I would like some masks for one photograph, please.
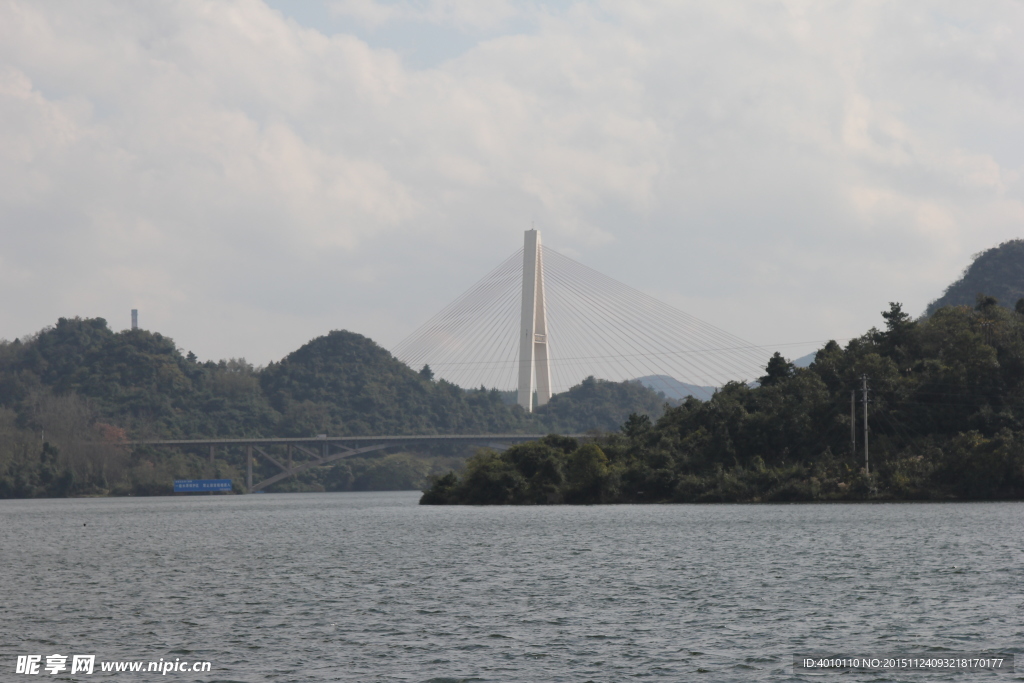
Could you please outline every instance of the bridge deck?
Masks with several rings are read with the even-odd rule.
[[[301,445],[306,444],[383,443],[436,442],[453,441],[457,442],[490,441],[529,441],[543,439],[548,434],[474,434],[470,435],[414,435],[314,437],[278,438],[258,438],[200,439],[162,439],[131,441],[130,445],[175,445],[190,446],[213,445],[265,445],[288,444]],[[581,434],[561,435],[576,438],[585,438],[593,435]]]
[[[456,442],[486,444],[511,443],[541,439],[548,435],[540,434],[473,434],[469,435],[414,435],[271,438],[191,439],[158,439],[127,442],[131,445],[174,446],[208,446],[210,450],[210,464],[214,463],[214,451],[217,446],[246,446],[246,490],[250,492],[258,491],[277,482],[311,468],[321,466],[346,458],[383,450],[403,444]],[[255,484],[252,480],[254,451],[260,456],[282,471]],[[259,446],[288,445],[289,457],[287,465],[279,461]],[[291,456],[293,448],[313,458],[293,464]],[[302,447],[319,444],[322,452],[318,454]],[[330,454],[331,446],[342,449],[342,452]],[[586,438],[585,434],[569,434],[574,438]]]

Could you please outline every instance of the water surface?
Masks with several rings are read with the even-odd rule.
[[[774,681],[822,679],[793,673],[792,655],[805,652],[848,654],[994,651],[1024,653],[1024,553],[1021,504],[772,505],[532,507],[419,507],[417,492],[0,501],[1,680],[12,679],[16,654],[96,654],[97,660],[183,658],[213,661],[212,674],[168,674],[163,681],[618,681],[629,680]],[[992,675],[915,673],[901,676],[851,675],[856,680],[974,680]],[[148,679],[144,674],[98,674],[75,679]]]

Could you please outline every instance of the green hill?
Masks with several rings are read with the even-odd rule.
[[[1008,241],[977,254],[959,279],[948,286],[942,296],[934,301],[927,307],[925,315],[930,316],[943,307],[961,305],[972,306],[976,304],[979,295],[994,297],[1002,306],[1013,309],[1024,296],[1024,240],[1017,239]]]
[[[260,384],[271,405],[283,416],[278,431],[283,436],[304,436],[320,433],[342,435],[488,433],[526,432],[537,422],[520,409],[506,405],[497,391],[475,390],[466,391],[446,381],[433,381],[412,370],[370,339],[348,331],[335,331],[310,342],[278,363],[273,363],[260,373]]]
[[[653,422],[642,416],[631,416],[617,433],[605,433],[590,443],[555,437],[515,446],[500,453],[484,451],[471,458],[463,472],[437,477],[420,502],[427,504],[505,504],[822,501],[835,500],[943,500],[1024,499],[1024,313],[1007,310],[983,295],[976,306],[947,306],[916,322],[895,302],[882,314],[885,330],[872,329],[842,347],[833,340],[820,349],[809,367],[799,369],[776,353],[757,386],[729,383],[704,402],[691,398]],[[865,377],[869,388],[870,467],[865,467],[863,431],[864,404],[856,405],[856,421],[851,425],[851,392],[859,401]],[[851,426],[858,442],[851,444]]]
[[[103,319],[60,319],[54,327],[45,329],[30,340],[0,344],[0,407],[16,411],[21,424],[45,429],[47,425],[37,414],[37,407],[55,397],[64,397],[66,403],[77,401],[98,420],[111,423],[136,437],[188,438],[191,434],[222,437],[271,434],[277,417],[260,392],[254,369],[242,360],[198,363],[193,356],[183,357],[169,337],[141,330],[112,333]]]
[[[613,382],[595,379],[591,376],[565,393],[554,395],[548,404],[535,410],[535,415],[544,426],[543,431],[557,433],[582,433],[593,430],[604,431],[616,431],[632,413],[648,414],[653,420],[661,417],[667,398],[638,382]]]
[[[0,497],[112,492],[164,492],[174,477],[237,476],[241,463],[228,458],[211,466],[197,454],[118,447],[122,441],[150,438],[211,438],[333,435],[580,432],[592,429],[614,429],[633,411],[660,415],[664,398],[639,385],[591,380],[555,398],[541,410],[529,415],[498,390],[466,390],[407,367],[371,340],[353,332],[335,331],[315,339],[267,368],[255,368],[243,359],[201,362],[191,353],[183,354],[169,337],[141,330],[112,332],[103,319],[63,319],[29,339],[0,342]],[[466,457],[469,452],[434,447],[430,452],[391,458],[373,465],[357,463],[336,468],[330,476],[319,470],[279,488],[355,488],[422,479],[432,468],[422,457]]]

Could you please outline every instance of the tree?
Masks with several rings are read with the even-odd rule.
[[[653,426],[650,417],[644,414],[631,413],[622,427],[622,432],[628,437],[632,439],[638,438],[649,432]]]
[[[766,369],[766,375],[758,379],[759,383],[763,386],[771,386],[779,383],[790,377],[794,373],[795,367],[792,363],[786,360],[779,352],[775,352],[768,362]]]
[[[890,310],[886,312],[884,310],[881,314],[886,323],[887,331],[890,335],[898,335],[913,327],[914,323],[909,315],[902,310],[902,304],[899,302],[889,302]]]
[[[431,381],[434,377],[434,373],[430,367],[429,364],[425,364],[422,369],[418,373],[420,377],[427,381]]]
[[[917,325],[908,314],[903,311],[901,302],[889,302],[890,310],[881,313],[886,325],[886,331],[876,335],[882,352],[894,358],[901,368],[905,368],[908,364],[909,357],[915,354],[915,333]]]
[[[978,293],[976,297],[976,310],[983,313],[989,313],[992,309],[998,305],[998,301],[995,297],[983,294],[984,293]]]
[[[571,502],[592,504],[602,502],[602,490],[609,474],[609,461],[606,455],[598,445],[591,443],[583,445],[573,453],[568,456],[565,471],[567,488],[566,499]]]

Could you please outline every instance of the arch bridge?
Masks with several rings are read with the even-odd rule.
[[[135,441],[130,445],[167,446],[191,449],[209,447],[209,462],[213,465],[217,449],[243,447],[246,454],[246,488],[249,493],[260,491],[273,484],[309,469],[347,458],[401,446],[417,444],[456,444],[477,445],[503,450],[514,444],[542,439],[547,434],[476,434],[472,435],[426,435],[315,437],[279,438],[176,439],[167,439]],[[253,457],[260,457],[281,471],[254,484],[253,479]],[[269,447],[286,446],[286,456],[281,461],[267,452]],[[586,438],[585,434],[567,434],[573,438]],[[295,455],[301,459],[296,463]]]

